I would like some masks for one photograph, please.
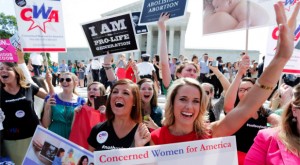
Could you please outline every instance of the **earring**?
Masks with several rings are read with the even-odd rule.
[[[297,122],[297,118],[295,117],[293,117],[292,122],[295,123]]]

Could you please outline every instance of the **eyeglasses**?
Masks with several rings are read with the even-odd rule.
[[[252,88],[250,87],[246,88],[241,88],[237,91],[240,93],[245,93],[247,90],[247,92]]]
[[[296,105],[292,103],[291,106],[292,104],[292,109],[296,110],[300,110],[300,105]]]
[[[205,91],[207,95],[210,95],[210,92],[209,91]]]
[[[67,82],[71,82],[72,79],[70,78],[61,78],[60,77],[59,82],[63,83],[62,82],[66,81]]]

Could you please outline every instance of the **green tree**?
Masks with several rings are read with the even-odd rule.
[[[5,15],[5,14],[1,12],[0,15],[0,38],[10,38],[17,30],[17,25],[16,18],[13,16],[9,15]]]

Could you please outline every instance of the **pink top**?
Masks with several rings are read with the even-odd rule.
[[[246,157],[245,160],[245,165],[300,165],[300,157],[299,157],[292,153],[288,151],[287,150],[285,146],[280,140],[278,137],[278,129],[274,128],[270,128],[272,129],[264,129],[258,132],[258,133],[255,139],[254,138],[254,143],[248,152]]]

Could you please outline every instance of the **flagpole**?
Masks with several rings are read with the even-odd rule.
[[[248,47],[249,33],[249,26],[250,12],[250,4],[249,0],[247,0],[247,17],[246,32],[246,43],[245,50],[245,54],[248,54]]]

